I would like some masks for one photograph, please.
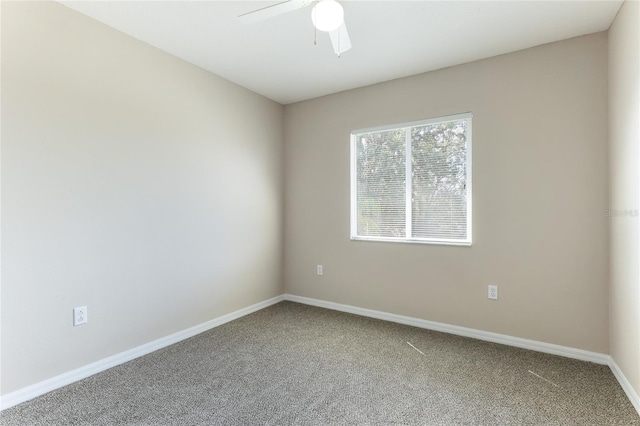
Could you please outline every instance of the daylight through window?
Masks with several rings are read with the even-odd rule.
[[[353,131],[351,135],[352,176],[351,201],[351,239],[471,245],[471,113],[463,114],[389,126]]]

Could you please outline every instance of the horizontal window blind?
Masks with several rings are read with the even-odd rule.
[[[471,134],[471,113],[399,125],[352,132],[352,238],[373,240],[423,242],[451,244],[471,244],[471,180],[470,170]]]

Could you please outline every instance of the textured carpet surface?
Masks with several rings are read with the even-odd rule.
[[[595,425],[640,425],[640,419],[608,367],[293,303],[283,302],[4,411],[0,415],[1,425],[244,425],[255,424],[278,425]]]

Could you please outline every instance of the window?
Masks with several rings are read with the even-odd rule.
[[[355,131],[351,132],[351,238],[359,240],[412,242],[460,245],[471,245],[471,113],[457,115]]]

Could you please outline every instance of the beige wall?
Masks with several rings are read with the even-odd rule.
[[[599,33],[286,106],[285,115],[285,288],[288,293],[594,351],[608,354],[608,223],[603,211],[607,208],[607,34]],[[471,111],[473,115],[473,247],[462,247],[349,241],[350,130]],[[498,284],[500,299],[492,302],[486,298],[488,284]],[[315,264],[324,264],[324,277],[315,276]]]
[[[2,384],[4,394],[283,293],[282,278],[282,106],[131,38],[55,3],[2,2],[2,241]],[[72,307],[88,305],[89,324],[72,327]]]
[[[623,216],[613,216],[610,220],[610,354],[636,391],[636,395],[640,394],[640,216],[627,216],[626,212],[640,209],[640,125],[640,3],[636,1],[625,1],[609,32],[609,74],[610,208],[621,212]]]

